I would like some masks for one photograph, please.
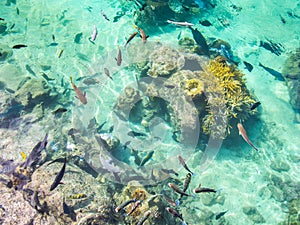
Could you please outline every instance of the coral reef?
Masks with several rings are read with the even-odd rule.
[[[184,90],[185,93],[192,98],[196,98],[194,97],[199,96],[204,92],[204,83],[201,81],[197,79],[193,78],[193,79],[186,80]]]
[[[155,49],[152,54],[150,54],[149,58],[149,62],[147,66],[149,67],[148,74],[148,75],[152,77],[163,76],[169,76],[173,73],[179,70],[183,67],[184,63],[184,57],[177,51],[171,48],[165,47],[166,46],[162,46],[159,48]]]
[[[115,112],[122,117],[127,117],[132,109],[135,105],[141,98],[139,91],[131,87],[126,87],[120,96],[118,97],[117,102],[114,107]]]

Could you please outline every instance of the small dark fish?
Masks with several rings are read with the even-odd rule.
[[[149,210],[145,212],[143,216],[138,222],[136,225],[143,225],[146,220],[147,220],[151,213],[151,211]]]
[[[66,205],[68,204],[64,201],[66,200],[63,200],[63,210],[64,214],[67,214],[72,220],[73,221],[75,222],[76,220],[76,214],[73,208],[73,207]]]
[[[120,66],[121,66],[122,60],[122,56],[120,47],[118,47],[118,53],[116,58],[114,59],[117,61],[117,65]]]
[[[63,166],[55,178],[55,179],[50,188],[50,191],[54,190],[54,189],[60,184],[65,172],[66,164],[67,161],[65,157],[64,159],[64,163]]]
[[[46,148],[48,141],[47,142],[48,134],[46,134],[43,140],[37,143],[32,150],[29,155],[26,159],[22,166],[25,168],[28,168],[32,166],[32,164],[37,163],[39,162],[41,158],[41,154],[42,150]]]
[[[194,29],[190,27],[189,28],[191,29],[193,37],[196,43],[200,46],[201,46],[206,55],[209,55],[209,48],[205,38],[204,37],[201,33],[201,32],[196,29],[198,28]]]
[[[189,172],[193,175],[194,173],[189,169],[184,160],[180,155],[178,155],[178,159],[180,163],[180,165],[181,163],[183,167]]]
[[[10,28],[11,31],[15,26],[15,23],[14,22]]]
[[[19,84],[17,88],[17,90],[18,90],[24,86],[26,82],[27,82],[32,79],[30,78],[32,77],[26,76]]]
[[[131,35],[126,42],[124,46],[125,48],[129,42],[139,33],[137,32],[135,32],[132,34]]]
[[[67,112],[67,109],[65,108],[59,108],[57,109],[51,113],[55,114],[59,114],[62,113]]]
[[[60,163],[64,163],[65,159],[65,157],[60,157],[62,158],[57,158],[54,160],[48,163],[47,166],[51,165],[51,164],[59,162]]]
[[[79,44],[82,38],[83,34],[81,31],[80,33],[78,33],[75,35],[74,42],[78,44]]]
[[[106,121],[103,122],[103,123],[99,125],[96,129],[96,132],[99,133],[101,132],[103,127],[106,123]]]
[[[250,110],[254,110],[255,109],[260,105],[262,104],[258,101],[258,102],[253,103],[250,107]]]
[[[300,19],[300,16],[296,14],[292,11],[288,11],[287,13],[290,17],[295,18],[296,18]]]
[[[286,22],[285,18],[283,18],[280,14],[280,17],[281,21],[284,25]]]
[[[266,42],[262,41],[260,41],[260,43],[259,47],[262,47],[269,51],[278,56],[284,51],[284,47],[279,43],[279,44],[271,42],[273,41],[268,40]]]
[[[285,80],[282,74],[279,72],[271,68],[265,66],[260,63],[259,64],[260,68],[261,67],[276,78],[278,81],[285,81]]]
[[[147,163],[152,157],[154,153],[154,151],[150,151],[142,160],[139,166],[141,167],[145,165],[145,163]]]
[[[55,36],[56,35],[52,34],[52,39],[55,43]]]
[[[41,72],[41,76],[46,80],[48,81],[52,81],[55,80],[55,79],[47,77],[49,76],[43,72]]]
[[[128,142],[125,142],[123,146],[123,150],[127,149],[129,144],[132,142],[130,141],[126,141]]]
[[[103,17],[105,19],[108,21],[110,21],[110,20],[107,16],[102,10],[100,13]]]
[[[171,84],[166,84],[164,85],[167,89],[168,88],[172,89],[176,87],[175,85]]]
[[[253,70],[253,66],[249,63],[245,61],[243,61],[244,64],[246,69],[250,72]]]
[[[21,14],[20,13],[20,12],[17,6],[16,11],[17,15]]]
[[[0,21],[4,21],[6,19],[0,18]]]
[[[129,216],[130,215],[142,204],[143,200],[137,200],[139,201],[135,201],[131,209],[126,215]]]
[[[110,74],[109,70],[106,68],[104,68],[104,72],[106,76],[108,76],[112,81],[113,79]]]
[[[71,135],[77,134],[81,132],[79,129],[71,128],[68,132],[68,133],[66,134]]]
[[[191,173],[187,173],[186,178],[184,182],[183,191],[185,192],[187,190],[190,183],[192,174]]]
[[[138,151],[137,151],[133,149],[131,149],[131,155],[135,156],[134,157],[134,163],[135,161],[136,165],[140,165],[141,164],[141,160],[138,154]]]
[[[122,210],[128,205],[132,203],[134,203],[138,200],[134,199],[130,199],[130,200],[124,202],[120,205],[115,208],[115,212],[118,213]]]
[[[30,66],[26,64],[25,67],[25,68],[28,72],[34,76],[37,76],[35,72],[32,70]]]
[[[126,134],[132,137],[139,137],[148,136],[144,133],[143,133],[132,131],[130,131]]]
[[[207,20],[203,20],[198,22],[203,26],[207,26],[208,27],[213,25]]]
[[[54,42],[52,44],[51,42],[48,46],[50,47],[51,46],[58,46],[58,43]]]
[[[179,174],[175,171],[172,169],[163,169],[162,167],[161,171],[168,174],[175,174],[173,175],[178,176]]]
[[[174,190],[174,191],[183,196],[191,196],[185,192],[178,187],[178,186],[173,183],[168,183],[168,186]]]
[[[217,220],[221,218],[223,216],[229,211],[227,210],[222,212],[221,212],[217,214],[216,215],[215,219]]]
[[[20,49],[28,46],[24,44],[18,44],[16,45],[15,45],[11,48],[16,49]]]
[[[166,209],[173,217],[178,218],[182,221],[182,225],[187,225],[187,224],[184,220],[182,216],[182,214],[181,214],[176,210],[172,208],[168,207]]]
[[[16,93],[15,92],[15,91],[9,88],[5,87],[5,89],[4,90],[9,93],[12,94]]]
[[[201,187],[193,189],[193,192],[196,193],[202,193],[209,192],[207,193],[211,192],[216,193],[217,191],[213,189],[209,188],[202,188]]]

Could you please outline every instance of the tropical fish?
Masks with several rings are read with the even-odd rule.
[[[149,210],[145,212],[143,216],[138,222],[136,225],[143,225],[146,220],[147,220],[151,213],[151,211]]]
[[[64,175],[66,166],[66,162],[67,162],[66,158],[64,158],[64,162],[63,166],[55,178],[53,183],[52,183],[50,187],[50,191],[54,190],[60,183],[61,185],[61,181]]]
[[[259,66],[260,66],[269,73],[274,76],[277,80],[281,81],[285,81],[285,80],[282,74],[279,72],[271,68],[265,66],[260,63],[259,62]]]
[[[173,175],[178,176],[179,174],[175,171],[172,169],[166,169],[162,168],[161,171],[168,174],[175,174]]]
[[[61,57],[64,50],[65,49],[60,49],[57,55],[58,59],[59,58]]]
[[[145,165],[144,164],[148,162],[152,157],[154,153],[154,151],[152,151],[148,152],[148,153],[142,160],[139,166],[141,167]]]
[[[65,159],[65,157],[59,157],[61,158],[57,158],[47,164],[47,166],[48,166],[54,163],[61,162],[59,163],[64,163]]]
[[[59,114],[62,113],[67,112],[67,109],[65,108],[59,108],[57,109],[51,113],[55,114]]]
[[[37,76],[35,72],[32,70],[30,66],[26,64],[25,67],[26,70],[31,74],[36,77]]]
[[[121,66],[122,60],[122,56],[120,47],[118,47],[118,53],[116,58],[114,59],[117,61],[117,65],[120,66]]]
[[[262,104],[258,101],[258,102],[253,103],[250,107],[250,110],[254,110],[255,109],[260,105]]]
[[[48,74],[43,73],[45,72],[40,72],[41,76],[46,80],[48,81],[52,81],[56,79],[50,78],[46,75]]]
[[[201,32],[196,29],[198,28],[194,29],[190,27],[189,28],[191,29],[193,37],[196,43],[201,46],[206,55],[209,55],[209,48],[205,38],[204,37],[201,33],[199,33]]]
[[[138,154],[138,151],[134,150],[136,149],[131,149],[131,155],[135,156],[134,157],[134,163],[135,161],[136,165],[140,165],[141,164],[141,160]]]
[[[173,24],[179,26],[190,27],[195,25],[193,23],[185,22],[179,22],[175,21],[167,20],[167,23]]]
[[[82,38],[83,34],[81,31],[80,33],[78,33],[75,35],[74,42],[78,44],[79,44]]]
[[[110,21],[110,20],[107,16],[102,10],[100,13],[104,18],[105,20]]]
[[[96,39],[98,33],[97,32],[97,28],[94,24],[93,32],[90,38],[90,41],[94,42]]]
[[[192,174],[191,173],[187,173],[186,178],[184,182],[183,191],[184,192],[187,190],[190,183]]]
[[[177,206],[176,202],[172,199],[169,198],[164,195],[163,196],[164,200],[175,207],[177,207]]]
[[[86,194],[80,193],[79,194],[75,194],[68,197],[70,199],[80,199],[85,198],[88,196]]]
[[[244,64],[246,69],[250,72],[253,70],[253,66],[249,63],[245,61],[243,61]]]
[[[56,35],[52,34],[52,39],[55,43],[55,36]]]
[[[16,45],[15,45],[11,48],[16,49],[20,49],[28,46],[24,44],[18,44]]]
[[[273,41],[268,40],[266,42],[264,41],[260,41],[260,43],[259,47],[262,47],[269,51],[278,56],[284,51],[284,47],[279,43],[279,44],[271,42]]]
[[[128,142],[125,142],[123,146],[123,150],[127,149],[129,144],[132,142],[130,141],[126,141]]]
[[[66,214],[73,220],[71,221],[76,221],[76,214],[73,208],[74,207],[71,207],[68,205],[67,204],[65,201],[65,198],[63,201],[63,210],[64,214]]]
[[[112,81],[113,79],[110,74],[109,70],[106,68],[104,68],[104,74],[110,78]]]
[[[27,157],[26,153],[23,151],[21,151],[20,154],[21,156],[23,161],[25,161]]]
[[[178,187],[178,186],[173,183],[168,183],[168,186],[174,190],[176,192],[183,196],[191,196],[185,192]]]
[[[126,206],[132,203],[134,203],[138,200],[134,199],[129,199],[131,200],[128,200],[124,202],[120,205],[115,208],[115,212],[117,213],[124,209]]]
[[[193,192],[196,193],[211,192],[216,193],[217,191],[213,189],[209,188],[203,188],[200,187],[193,189]]]
[[[132,34],[131,35],[126,42],[124,46],[125,48],[129,42],[139,33],[137,32],[135,32]]]
[[[208,26],[206,27],[211,26],[213,25],[207,20],[204,20],[200,21],[199,19],[199,23],[203,26]]]
[[[142,39],[143,43],[146,43],[147,41],[147,39],[149,36],[145,34],[144,30],[143,30],[140,28],[138,28],[139,32],[140,32],[140,36]]]
[[[227,210],[222,212],[221,212],[217,214],[216,215],[215,219],[217,220],[221,218],[223,216],[229,211]]]
[[[184,160],[180,155],[178,155],[178,159],[179,161],[185,169],[193,175],[194,173],[189,169]]]
[[[244,128],[241,123],[238,123],[237,126],[239,131],[239,135],[241,135],[246,142],[252,147],[256,150],[258,151],[258,148],[253,145],[253,144],[248,137],[246,132]]]
[[[172,208],[168,207],[166,209],[173,217],[178,218],[182,221],[182,225],[187,225],[187,224],[184,220],[182,216],[182,214],[181,214],[176,210]]]
[[[131,209],[126,215],[128,216],[132,214],[138,207],[139,206],[142,204],[143,200],[137,200],[139,201],[135,201]]]
[[[70,75],[70,80],[73,88],[76,94],[76,95],[82,104],[85,104],[83,105],[87,104],[86,93],[83,94],[81,90],[73,83],[72,78]]]
[[[148,136],[144,133],[134,131],[130,131],[126,134],[132,137],[137,137]]]
[[[48,141],[47,142],[48,134],[46,134],[43,140],[37,143],[32,150],[26,159],[26,161],[21,165],[25,168],[28,168],[32,166],[32,164],[37,163],[40,161],[41,157],[41,151],[46,148]]]

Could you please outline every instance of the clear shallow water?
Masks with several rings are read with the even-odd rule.
[[[149,163],[153,167],[165,164],[169,168],[179,170],[180,177],[185,178],[185,172],[173,157],[180,154],[187,160],[188,165],[198,174],[191,182],[190,187],[197,187],[200,181],[203,186],[222,188],[220,195],[224,200],[222,204],[215,200],[213,204],[209,204],[209,197],[203,197],[187,201],[179,208],[188,224],[199,224],[195,218],[208,217],[204,224],[223,224],[209,217],[207,209],[215,213],[227,210],[224,224],[256,224],[246,212],[245,207],[255,207],[262,217],[261,224],[278,224],[287,218],[288,202],[293,198],[299,198],[299,194],[291,198],[299,188],[299,124],[293,123],[294,113],[289,102],[288,90],[284,82],[279,82],[259,66],[259,62],[280,72],[288,54],[299,47],[299,18],[290,16],[288,12],[300,15],[299,1],[272,2],[268,1],[216,2],[216,7],[191,16],[176,14],[177,20],[193,22],[206,38],[219,38],[230,43],[234,55],[252,64],[254,68],[252,72],[245,70],[241,62],[239,67],[245,74],[248,87],[262,103],[257,119],[252,119],[246,126],[249,138],[259,147],[259,153],[251,149],[233,129],[232,134],[223,142],[216,158],[207,167],[200,164],[201,156],[199,149],[204,150],[205,146],[193,146],[196,150],[183,151],[186,147],[174,141],[169,123],[160,122],[157,131],[152,130],[145,139],[129,138],[126,132],[128,127],[140,132],[147,132],[141,125],[124,122],[122,128],[122,121],[114,117],[113,108],[124,88],[135,82],[135,70],[130,67],[132,60],[143,60],[144,50],[137,47],[140,40],[134,39],[127,48],[136,51],[136,57],[132,57],[122,48],[123,58],[122,67],[117,66],[115,60],[118,46],[122,46],[130,34],[137,30],[133,27],[135,4],[124,1],[81,1],[38,1],[30,3],[18,0],[16,4],[1,3],[0,17],[5,19],[8,29],[7,33],[1,35],[1,45],[11,46],[18,44],[26,44],[28,48],[14,49],[13,54],[8,60],[0,62],[3,69],[9,64],[16,67],[20,77],[37,78],[43,71],[51,80],[47,81],[55,92],[62,96],[64,104],[60,98],[59,104],[70,109],[71,113],[63,116],[64,120],[57,120],[50,112],[56,108],[55,98],[47,107],[44,114],[40,115],[39,111],[35,110],[25,118],[29,117],[30,123],[25,120],[12,122],[9,129],[4,129],[1,158],[21,160],[18,152],[23,151],[28,154],[33,145],[43,137],[46,131],[55,142],[71,127],[88,130],[88,125],[91,119],[95,118],[99,125],[106,120],[105,130],[114,125],[114,135],[118,135],[121,143],[131,140],[131,147],[150,151],[155,146],[156,152]],[[178,35],[192,37],[190,29],[164,24],[148,23],[145,18],[137,24],[149,32],[149,43],[159,41],[168,46],[176,46]],[[87,93],[88,104],[84,106],[76,99],[69,83],[69,75],[75,80],[84,77],[94,76],[100,83],[86,85],[81,81],[74,82]],[[260,47],[259,42],[266,39],[283,44],[285,50],[279,57]],[[116,157],[124,161],[119,166],[127,166],[127,173],[138,171],[134,158],[128,152],[114,153]],[[16,85],[12,76],[7,76],[2,69],[1,80],[10,84],[9,88],[15,90]],[[98,36],[93,45],[88,39],[92,35],[94,23],[98,29]],[[197,23],[199,19],[208,19],[214,25],[206,28]],[[2,107],[10,94],[5,90],[1,90]],[[85,155],[93,165],[98,164],[98,151],[93,158]],[[289,170],[275,169],[277,164],[288,164]],[[110,80],[103,72],[106,66],[115,80]],[[74,37],[82,32],[82,37],[78,43],[74,43]],[[111,21],[107,21],[99,14],[102,9]],[[113,23],[113,18],[121,14],[125,14]],[[284,185],[275,184],[276,176]],[[36,118],[38,115],[41,119],[36,122],[31,117]],[[83,152],[93,155],[92,149]],[[280,15],[287,21],[284,25],[281,20]],[[57,57],[60,50],[64,50],[61,57]],[[61,140],[59,145],[62,149],[65,144]],[[241,7],[240,12],[231,5]],[[56,46],[48,46],[54,42],[59,44]],[[143,168],[141,174],[148,174]],[[47,71],[44,66],[52,66]],[[62,122],[67,125],[61,127]],[[164,162],[169,158],[168,164]]]

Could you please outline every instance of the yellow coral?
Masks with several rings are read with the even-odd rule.
[[[190,79],[186,81],[184,89],[186,94],[193,98],[197,96],[197,95],[201,95],[204,91],[204,83],[198,79],[193,78],[195,79]]]

